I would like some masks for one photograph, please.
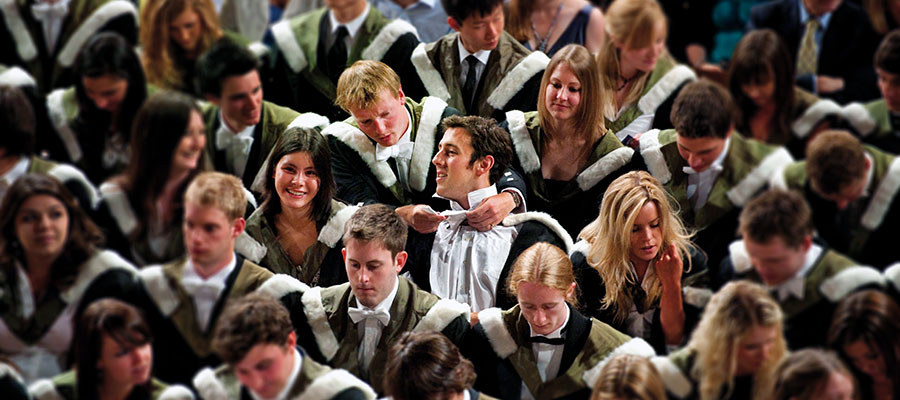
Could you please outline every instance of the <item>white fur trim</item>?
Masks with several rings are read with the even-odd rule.
[[[523,213],[509,214],[501,223],[505,226],[513,226],[521,224],[528,221],[535,221],[543,224],[559,237],[561,238],[566,247],[562,250],[568,254],[574,246],[572,238],[568,233],[555,218],[548,214],[543,212],[532,211]]]
[[[794,135],[799,138],[806,138],[809,134],[822,120],[831,115],[841,115],[841,107],[833,101],[828,99],[820,99],[805,110],[801,117],[794,121],[791,126]]]
[[[506,105],[522,88],[533,76],[543,71],[549,63],[549,58],[542,52],[538,51],[531,53],[520,61],[512,70],[508,72],[488,98],[487,103],[498,110],[502,110]]]
[[[656,83],[638,102],[638,107],[641,112],[645,114],[655,113],[658,107],[678,88],[687,81],[693,81],[697,79],[696,75],[689,67],[682,65],[677,65],[670,70],[660,79]]]
[[[302,295],[301,300],[304,307],[304,311],[320,351],[328,362],[335,356],[339,347],[339,343],[331,328],[322,303],[321,294],[321,287],[313,287],[308,290]]]
[[[251,206],[254,210],[258,207],[255,197],[252,192],[249,191],[246,187],[242,187],[246,200],[247,204]]]
[[[395,42],[403,35],[410,33],[414,34],[418,40],[418,34],[416,28],[408,22],[400,19],[394,19],[382,28],[375,37],[361,54],[361,58],[367,60],[373,60],[380,61]]]
[[[230,399],[222,382],[215,376],[215,372],[210,368],[206,367],[196,374],[192,380],[193,385],[201,399],[209,400]]]
[[[736,185],[727,192],[727,196],[731,202],[737,206],[741,207],[748,201],[761,189],[765,186],[769,178],[776,170],[789,164],[794,161],[789,152],[784,148],[778,148],[768,155],[749,173]]]
[[[738,240],[731,243],[728,247],[733,268],[735,273],[744,273],[752,269],[752,262],[744,244],[743,240]]]
[[[254,263],[258,264],[263,259],[267,253],[267,247],[263,245],[245,231],[243,231],[235,240],[234,246],[235,251]]]
[[[156,400],[191,400],[195,399],[194,395],[189,389],[184,386],[180,385],[174,385],[166,388],[160,395]]]
[[[500,358],[505,359],[517,350],[518,346],[506,327],[502,318],[502,310],[498,308],[489,308],[479,312],[478,315],[479,322],[483,327],[488,340],[492,348]]]
[[[582,191],[587,191],[594,187],[599,182],[609,175],[630,162],[635,151],[629,147],[621,147],[606,154],[579,174],[576,179]]]
[[[100,190],[101,195],[121,232],[127,236],[133,233],[137,226],[137,218],[126,197],[125,193],[119,185],[110,182],[106,182],[101,185]]]
[[[420,43],[414,50],[411,57],[411,61],[416,69],[417,73],[425,88],[429,96],[436,97],[446,101],[451,97],[448,89],[444,81],[429,59],[425,49],[426,43]]]
[[[869,205],[861,219],[861,224],[867,229],[873,231],[879,228],[891,206],[900,186],[900,157],[895,157],[889,167],[889,169],[880,183],[872,198]]]
[[[4,377],[9,376],[15,381],[21,383],[25,382],[20,374],[10,365],[5,363],[0,362],[0,378]]]
[[[69,121],[67,117],[63,100],[66,89],[56,89],[48,95],[46,103],[49,118],[65,147],[69,156],[73,162],[77,162],[82,159],[83,153],[73,131],[69,125]]]
[[[88,19],[81,24],[66,43],[58,57],[59,64],[64,67],[70,67],[81,50],[84,44],[101,28],[113,19],[125,15],[131,15],[135,20],[135,26],[137,26],[137,10],[135,6],[132,2],[124,0],[112,0],[105,3],[94,11]]]
[[[14,66],[9,68],[0,75],[0,84],[19,87],[36,86],[36,82],[30,74],[21,68],[16,66]]]
[[[582,377],[585,383],[588,387],[593,388],[604,366],[614,357],[625,354],[635,355],[643,357],[650,358],[656,355],[655,350],[647,342],[640,338],[633,338],[628,341],[618,346],[595,365],[584,373]]]
[[[146,267],[139,271],[139,276],[145,288],[163,316],[169,317],[178,306],[180,302],[173,289],[169,286],[169,282],[163,272],[162,266],[158,265]]]
[[[69,304],[76,304],[84,293],[94,281],[97,277],[106,272],[115,269],[119,269],[130,274],[132,277],[136,277],[138,271],[131,263],[127,261],[114,251],[107,250],[103,250],[98,252],[92,257],[87,262],[82,268],[77,277],[74,284],[60,293],[60,298]]]
[[[267,55],[269,51],[269,49],[266,45],[258,41],[250,43],[247,47],[256,57],[261,59]]]
[[[0,0],[0,13],[2,13],[8,29],[16,43],[16,49],[21,59],[28,62],[34,59],[37,55],[37,49],[21,17],[16,0]]]
[[[540,161],[526,125],[524,114],[522,111],[514,110],[506,113],[510,135],[520,162],[525,173],[530,173],[538,170],[541,166]]]
[[[785,175],[786,168],[791,164],[787,164],[779,167],[775,170],[769,180],[769,184],[770,188],[783,189],[787,191],[788,187]]]
[[[820,287],[821,292],[833,303],[837,303],[851,293],[862,287],[870,285],[876,285],[880,287],[884,287],[886,283],[886,278],[882,276],[881,272],[873,268],[865,266],[854,266],[845,269],[824,281]]]
[[[661,150],[661,146],[659,140],[659,135],[660,131],[656,128],[641,135],[639,140],[640,146],[640,152],[646,163],[649,171],[653,177],[657,178],[661,184],[666,184],[671,180],[672,176]]]
[[[56,178],[63,183],[70,181],[76,181],[82,185],[87,190],[90,203],[88,206],[93,210],[99,203],[100,197],[96,188],[89,180],[82,171],[70,165],[59,163],[48,171],[48,174]]]
[[[40,379],[28,387],[28,391],[32,398],[36,400],[65,400],[60,393],[58,393],[54,384],[50,379]]]
[[[887,282],[893,285],[895,290],[900,291],[900,263],[894,263],[884,270],[884,276]]]
[[[309,286],[289,275],[283,274],[276,274],[265,281],[256,291],[270,296],[276,299],[280,299],[285,296],[292,293],[298,292],[302,294],[309,290]]]
[[[275,41],[278,47],[281,51],[287,63],[294,73],[299,73],[308,66],[308,61],[303,51],[300,47],[295,36],[290,24],[290,20],[283,20],[271,26],[271,30]]]
[[[297,400],[311,400],[330,399],[345,390],[352,388],[356,388],[363,392],[366,400],[374,400],[377,396],[373,389],[367,384],[343,369],[334,369],[314,380],[296,399]]]
[[[689,396],[693,391],[693,385],[686,375],[667,357],[658,356],[651,358],[651,362],[656,368],[659,373],[666,388],[669,393],[675,395],[678,399],[683,399]]]
[[[326,136],[331,135],[347,145],[357,152],[361,158],[369,167],[373,174],[384,187],[391,187],[397,182],[397,178],[386,161],[378,161],[375,157],[375,146],[362,131],[344,122],[334,122],[321,132]]]
[[[700,308],[704,308],[709,301],[713,293],[710,289],[687,286],[682,288],[683,301],[688,304]]]
[[[570,257],[576,253],[580,253],[586,257],[592,245],[587,241],[582,239],[577,241],[571,249],[569,253]]]
[[[851,103],[844,106],[842,110],[842,114],[845,121],[856,130],[857,133],[864,137],[876,129],[877,125],[876,121],[871,117],[864,105],[857,103]]]
[[[327,117],[311,112],[306,112],[301,114],[292,121],[285,130],[296,127],[323,130],[331,123]]]
[[[428,173],[434,153],[436,134],[438,127],[442,120],[441,116],[448,105],[445,101],[435,97],[425,97],[424,100],[417,131],[413,151],[410,161],[409,168],[409,183],[411,188],[417,191],[423,191],[426,185]]]
[[[452,322],[458,317],[463,316],[467,322],[471,321],[470,307],[451,299],[442,299],[435,303],[413,329],[414,332],[431,331],[441,332]]]
[[[359,206],[352,205],[348,205],[333,215],[327,222],[320,233],[317,240],[331,248],[334,248],[338,241],[343,237],[345,225],[349,219],[359,208]],[[336,207],[335,202],[333,202],[332,207]]]

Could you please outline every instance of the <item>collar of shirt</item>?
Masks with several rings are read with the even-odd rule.
[[[411,142],[412,121],[412,117],[409,112],[409,110],[403,107],[407,114],[407,128],[396,143],[391,146],[385,147],[378,143],[376,143],[376,157],[383,161],[390,157],[385,158],[383,157],[379,157],[379,154],[385,154],[383,153],[394,146],[403,145],[407,143],[415,145]],[[408,157],[401,157],[407,160],[411,159],[411,152]]]
[[[650,288],[652,280],[648,278],[655,275],[655,259],[648,264],[648,267],[644,274],[644,276],[641,282],[641,288],[646,292],[648,292]],[[634,268],[633,263],[632,264],[632,268]]]
[[[468,210],[473,210],[485,199],[498,194],[496,186],[493,183],[492,185],[472,191],[467,194],[467,198],[469,205]],[[465,210],[460,204],[453,200],[448,199],[450,202],[451,209],[455,211],[461,211]]]
[[[205,279],[198,274],[195,266],[190,259],[187,260],[182,277],[182,285],[189,283],[199,284],[207,286],[211,286],[215,285],[218,289],[217,297],[224,290],[227,278],[236,267],[236,258],[233,253],[231,260],[220,271]],[[192,295],[194,293],[188,293]]]
[[[334,34],[338,28],[342,25],[346,27],[348,31],[349,37],[354,38],[364,22],[370,11],[370,7],[371,6],[367,5],[363,13],[359,16],[348,22],[343,24],[336,20],[332,12],[328,12],[329,19],[331,28],[331,33]]]
[[[468,389],[464,389],[466,390],[463,390],[463,399],[461,400],[472,400]]]
[[[563,323],[560,327],[548,334],[544,335],[535,333],[529,322],[530,334],[532,336],[543,336],[550,339],[561,338],[562,336],[562,332],[568,324],[569,319],[571,310],[569,308],[568,304],[565,304],[564,306],[566,310],[566,315],[565,319]],[[534,343],[534,345],[543,345],[543,343]]]
[[[298,350],[294,347],[294,361],[292,371],[282,390],[280,391],[278,395],[273,398],[265,398],[258,395],[248,388],[248,391],[254,400],[288,400],[290,392],[300,374],[302,363],[303,362],[302,357]]]
[[[803,301],[804,295],[805,277],[815,264],[819,257],[823,251],[822,247],[813,244],[807,252],[803,267],[792,277],[778,285],[770,286],[769,289],[775,291],[780,301],[786,301],[791,296]]]
[[[710,175],[711,173],[715,172],[716,174],[722,170],[723,166],[724,160],[728,152],[730,145],[731,136],[729,135],[726,139],[722,151],[719,155],[710,166],[710,167],[703,171],[699,173],[695,171],[690,166],[682,167],[685,174],[691,175],[696,174],[701,177],[705,177]]]
[[[800,16],[800,23],[805,26],[805,25],[812,16],[806,8],[802,0],[797,0],[799,4]],[[818,32],[824,32],[828,25],[833,12],[831,12],[823,15],[818,18],[819,24]],[[817,42],[819,39],[817,37]]]
[[[47,1],[35,1],[31,7],[34,18],[42,21],[45,18],[50,17],[62,20],[68,13],[70,0],[59,0],[52,4]]]
[[[238,132],[234,132],[228,125],[225,120],[221,110],[219,112],[219,118],[220,126],[218,131],[217,136],[221,134],[229,134],[238,137],[245,137],[252,138],[254,129],[255,129],[256,125],[252,125],[245,127],[242,131]],[[217,150],[218,149],[222,149],[225,147],[219,147],[219,141],[217,137]]]
[[[8,171],[0,177],[0,200],[5,195],[5,191],[18,179],[27,173],[27,171],[30,165],[30,158],[25,156],[20,156],[19,161]]]
[[[466,57],[472,54],[464,47],[460,37],[457,41],[460,60],[461,65],[466,69],[467,67]],[[482,65],[486,65],[488,61],[490,54],[490,50],[480,50],[474,53],[474,55],[480,62]]]

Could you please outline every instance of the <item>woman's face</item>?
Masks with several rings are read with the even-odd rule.
[[[774,101],[775,86],[774,79],[771,78],[772,75],[770,71],[770,78],[764,83],[759,83],[745,84],[741,85],[742,92],[755,103],[757,107],[761,108],[765,107]]]
[[[737,369],[735,373],[736,376],[747,375],[755,373],[769,360],[776,343],[779,332],[775,326],[763,326],[757,325],[748,331],[740,340],[737,347]]]
[[[186,131],[180,140],[175,152],[172,163],[172,167],[173,171],[190,171],[196,169],[206,143],[206,138],[205,127],[200,113],[196,111],[192,111]]]
[[[169,23],[169,35],[175,43],[187,53],[191,53],[195,51],[202,35],[203,25],[198,13],[189,7],[180,14]]]
[[[559,63],[554,70],[550,77],[545,93],[545,105],[551,116],[558,121],[567,121],[574,117],[578,112],[581,99],[581,83],[567,63]]]
[[[864,340],[858,340],[845,345],[844,344],[843,351],[846,356],[853,364],[856,368],[877,381],[886,379],[886,364],[882,354],[869,346]]]
[[[637,216],[631,229],[630,243],[631,245],[629,257],[633,261],[649,262],[656,258],[659,253],[662,242],[662,236],[659,213],[655,202],[649,201],[643,205]]]
[[[64,204],[58,198],[45,194],[39,194],[27,198],[19,209],[15,217],[15,228],[16,236],[28,258],[35,257],[47,260],[55,260],[62,252],[66,244],[69,226],[69,214]]]
[[[564,294],[557,289],[541,284],[530,282],[522,282],[518,287],[517,298],[523,315],[530,325],[533,331],[537,334],[546,335],[560,328],[566,320],[567,307]],[[573,286],[566,295],[570,294],[574,290]]]
[[[663,50],[665,49],[666,29],[664,22],[660,22],[657,26],[653,41],[650,45],[642,48],[626,48],[623,44],[615,43],[620,52],[620,60],[623,66],[623,69],[632,68],[636,69],[641,72],[649,73],[653,70]],[[627,76],[624,78],[631,78],[631,76]]]
[[[82,77],[82,83],[86,96],[94,103],[97,108],[108,112],[117,113],[128,92],[128,80],[117,75],[107,74],[99,77]]]
[[[129,385],[138,385],[146,382],[151,378],[152,356],[152,348],[149,342],[133,347],[125,347],[113,339],[109,335],[103,334],[100,356],[97,362],[97,369],[102,371],[101,375],[104,383],[124,386]]]
[[[311,209],[312,202],[319,190],[320,178],[308,152],[295,152],[286,155],[280,159],[275,168],[274,176],[275,188],[281,202],[282,209],[287,210],[307,212]]]

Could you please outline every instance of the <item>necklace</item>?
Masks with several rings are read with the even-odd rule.
[[[550,37],[557,22],[558,17],[564,3],[560,2],[553,17],[549,28],[546,34],[543,38],[539,35],[535,26],[533,19],[532,18],[531,24],[532,30],[535,37],[539,42],[539,45],[536,51],[546,52],[547,43]]]
[[[625,78],[621,76],[618,78],[623,80],[622,84],[617,88],[617,91],[624,89],[627,84],[635,79],[635,78],[640,74],[636,73],[631,77],[629,78]]]

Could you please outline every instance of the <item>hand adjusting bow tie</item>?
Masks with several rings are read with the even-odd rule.
[[[379,144],[376,147],[376,161],[384,161],[390,158],[397,158],[410,159],[412,155],[414,144],[411,142],[405,142],[403,143],[398,143],[389,147],[384,147]]]
[[[389,314],[383,310],[372,310],[363,308],[349,307],[348,311],[350,318],[354,324],[358,324],[360,322],[370,318],[376,319],[384,326],[388,325],[390,318]]]
[[[45,21],[49,18],[58,19],[64,18],[68,12],[68,2],[64,1],[58,1],[52,4],[43,2],[34,4],[31,7],[32,14],[35,19],[39,21]]]

